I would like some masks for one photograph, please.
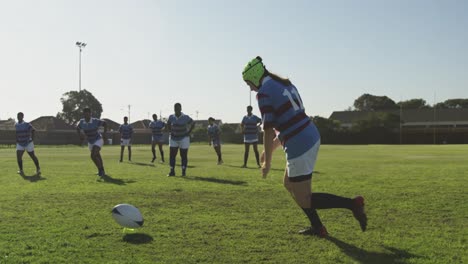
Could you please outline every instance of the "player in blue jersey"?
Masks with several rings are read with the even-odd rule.
[[[82,132],[84,133],[88,142],[88,146],[91,152],[91,158],[94,163],[98,169],[98,176],[102,177],[106,176],[102,159],[100,152],[101,149],[104,144],[104,140],[102,135],[100,134],[99,129],[101,126],[104,127],[104,135],[106,135],[107,129],[107,125],[105,121],[95,118],[91,118],[91,112],[90,108],[83,109],[83,114],[84,118],[80,120],[77,126],[77,131],[81,141],[83,140]]]
[[[15,124],[16,134],[16,140],[17,146],[16,144],[17,161],[19,169],[18,174],[24,177],[23,164],[22,158],[23,156],[25,150],[33,161],[36,167],[36,176],[40,176],[41,172],[39,163],[38,159],[35,154],[34,149],[34,144],[33,142],[35,129],[31,124],[23,121],[24,115],[21,111],[17,114],[17,118],[18,122]]]
[[[217,164],[219,165],[223,164],[221,149],[220,134],[221,132],[218,126],[214,123],[215,119],[211,117],[208,119],[209,125],[207,129],[208,131],[209,143],[210,147],[212,145],[218,157],[218,162]]]
[[[265,160],[262,167],[262,176],[266,177],[271,167],[273,147],[281,145],[273,142],[276,135],[275,130],[286,155],[287,160],[284,178],[284,185],[296,202],[302,209],[312,225],[299,233],[326,237],[328,234],[315,209],[344,208],[351,210],[354,216],[358,221],[362,230],[365,231],[367,226],[367,217],[364,210],[364,199],[361,195],[352,199],[325,193],[311,193],[311,186],[312,175],[320,144],[320,136],[317,129],[305,112],[302,100],[297,89],[290,81],[268,71],[265,67],[260,57],[256,57],[247,64],[242,72],[243,78],[253,92],[257,92],[257,98],[264,125],[264,156]]]
[[[121,143],[120,162],[124,161],[123,160],[123,155],[125,147],[126,145],[128,148],[128,160],[131,161],[131,140],[133,133],[133,127],[129,124],[128,123],[128,118],[126,115],[124,118],[124,124],[120,125],[119,130],[120,135],[121,139]]]
[[[252,114],[252,106],[248,105],[247,108],[247,115],[243,117],[241,122],[241,126],[244,137],[245,152],[244,153],[244,163],[242,168],[246,168],[249,154],[250,145],[252,144],[255,155],[257,165],[260,169],[259,155],[258,148],[257,143],[258,145],[258,135],[259,127],[262,123],[262,119],[257,116]]]
[[[188,162],[188,149],[190,145],[190,135],[195,125],[193,121],[189,116],[184,114],[181,112],[182,108],[180,103],[176,103],[174,106],[174,114],[170,116],[167,122],[167,126],[170,133],[169,143],[170,149],[170,173],[166,176],[175,176],[175,171],[174,171],[176,160],[176,156],[180,147],[181,164],[182,170],[182,176],[186,176],[186,170]]]
[[[154,162],[156,159],[156,154],[155,147],[157,143],[158,145],[161,157],[161,162],[164,162],[164,154],[162,146],[163,146],[163,132],[162,132],[166,125],[163,121],[159,120],[158,121],[158,116],[155,114],[153,114],[153,120],[149,125],[149,127],[152,131],[152,145],[151,149],[152,151],[153,157],[151,162]]]

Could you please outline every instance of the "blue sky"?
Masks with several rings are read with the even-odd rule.
[[[17,112],[24,111],[26,121],[44,115],[54,115],[61,110],[60,98],[65,91],[78,90],[78,49],[75,45],[76,40],[88,43],[82,54],[82,88],[91,91],[103,105],[103,116],[119,122],[128,110],[127,105],[131,105],[131,121],[146,118],[153,113],[171,114],[175,102],[182,103],[183,111],[195,118],[204,119],[210,116],[229,122],[240,122],[249,102],[249,90],[242,80],[241,72],[246,62],[256,55],[261,55],[268,69],[291,79],[301,93],[307,114],[328,117],[334,110],[345,110],[363,93],[388,96],[396,101],[422,97],[430,104],[452,98],[468,98],[468,1],[457,0],[437,1],[370,0],[362,1],[254,1],[187,1],[130,1],[113,0],[93,1],[46,1],[8,1],[0,0],[0,86],[1,92],[0,119],[15,117]],[[255,97],[252,93],[252,103],[258,115]]]

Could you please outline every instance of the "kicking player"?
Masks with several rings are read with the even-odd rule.
[[[214,123],[215,119],[211,117],[208,119],[209,125],[207,129],[208,131],[209,143],[210,147],[212,145],[218,157],[218,162],[217,164],[219,165],[223,164],[221,149],[220,134],[221,132],[218,126]]]
[[[123,155],[125,147],[126,145],[128,148],[128,159],[131,163],[131,140],[133,133],[133,127],[129,124],[128,123],[128,118],[126,115],[124,118],[124,124],[120,125],[119,130],[119,131],[121,138],[121,143],[120,162],[124,161],[123,160]]]
[[[182,168],[182,176],[186,176],[186,170],[188,162],[188,149],[190,145],[190,134],[193,129],[195,124],[191,118],[181,112],[182,108],[180,103],[176,103],[174,106],[174,114],[170,116],[167,123],[168,129],[170,132],[169,144],[170,148],[170,173],[166,176],[175,176],[175,171],[174,171],[176,160],[176,156],[180,147],[181,164]]]
[[[328,234],[315,209],[344,208],[351,210],[354,216],[358,221],[363,232],[367,228],[367,217],[364,210],[364,199],[361,195],[352,199],[325,193],[311,193],[311,186],[312,175],[320,144],[320,133],[305,112],[302,100],[297,89],[290,81],[268,71],[265,67],[260,57],[256,57],[247,64],[242,72],[243,78],[252,91],[258,92],[257,98],[264,125],[264,152],[265,161],[262,167],[262,176],[266,177],[271,167],[273,147],[281,145],[274,142],[275,130],[279,133],[278,138],[283,146],[287,160],[284,178],[284,185],[296,202],[302,209],[310,221],[311,226],[298,233],[326,237]]]
[[[17,118],[18,122],[15,124],[16,134],[16,145],[17,161],[19,168],[18,174],[24,177],[23,164],[22,159],[25,149],[33,161],[36,167],[36,176],[40,176],[41,172],[39,163],[38,159],[35,154],[34,149],[34,144],[33,142],[35,129],[31,124],[23,121],[24,115],[21,111],[17,114]]]
[[[81,132],[82,130],[86,136],[88,143],[89,150],[91,151],[91,158],[94,163],[98,169],[98,174],[101,178],[105,176],[105,172],[103,163],[100,151],[104,143],[103,137],[99,131],[99,127],[104,127],[104,135],[106,135],[107,129],[107,125],[105,121],[95,118],[91,118],[91,112],[90,108],[83,109],[83,114],[84,118],[80,120],[77,126],[77,131],[81,141],[84,139]]]
[[[257,116],[252,114],[252,106],[247,106],[247,115],[243,117],[241,124],[243,135],[244,133],[244,143],[245,147],[244,158],[244,163],[242,168],[247,168],[247,162],[249,154],[250,145],[252,144],[256,159],[257,165],[260,169],[259,154],[257,145],[258,143],[258,133],[259,127],[262,123],[262,119]]]
[[[153,157],[151,162],[154,162],[156,159],[156,154],[155,147],[157,143],[158,145],[161,157],[161,162],[165,162],[164,158],[164,154],[162,146],[163,146],[163,135],[162,131],[165,127],[166,125],[163,121],[159,120],[158,121],[158,117],[155,113],[151,116],[153,117],[153,121],[149,124],[149,127],[152,131],[152,145],[151,149],[152,151]]]

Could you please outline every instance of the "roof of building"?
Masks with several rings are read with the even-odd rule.
[[[40,117],[35,119],[29,122],[36,130],[72,130],[76,129],[75,127],[56,117],[52,116],[42,116]]]
[[[134,122],[130,124],[133,128],[134,129],[148,129],[149,127],[150,122],[151,124],[151,120],[147,119],[142,119],[144,120],[139,120]]]
[[[0,130],[14,130],[15,128],[15,120],[13,119],[9,119],[7,120],[0,120]]]
[[[106,118],[102,118],[102,120],[106,122],[107,126],[107,128],[110,132],[111,130],[115,131],[119,131],[118,130],[120,126],[120,124],[110,119]]]

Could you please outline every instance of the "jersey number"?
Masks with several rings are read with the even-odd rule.
[[[292,92],[295,96],[300,105],[299,106],[293,98],[291,92],[285,89],[283,93],[283,96],[287,96],[289,99],[295,111],[302,110],[304,110],[304,107],[299,95],[296,88],[292,88]]]

